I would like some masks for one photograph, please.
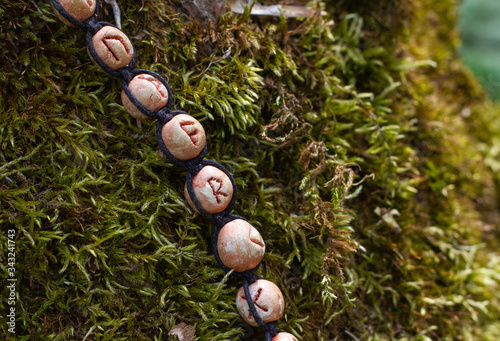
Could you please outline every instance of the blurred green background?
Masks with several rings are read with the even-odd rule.
[[[472,70],[480,80],[485,88],[490,92],[494,99],[500,100],[500,0],[463,0],[460,9],[461,13],[460,18],[460,28],[463,40],[462,55],[466,63]]]

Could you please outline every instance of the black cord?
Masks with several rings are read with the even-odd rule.
[[[190,160],[184,161],[178,159],[169,152],[162,138],[162,127],[178,114],[188,114],[183,111],[172,111],[173,103],[173,93],[167,81],[157,73],[149,70],[135,69],[136,59],[136,52],[132,42],[133,54],[131,62],[126,66],[117,70],[113,70],[104,63],[98,55],[93,45],[92,37],[105,26],[111,26],[119,30],[131,41],[129,37],[119,27],[103,21],[98,21],[98,12],[99,4],[96,0],[96,7],[92,16],[81,23],[70,15],[57,0],[51,0],[54,7],[68,22],[76,26],[87,30],[86,39],[88,50],[92,59],[108,74],[122,79],[122,88],[129,99],[144,115],[157,120],[156,138],[160,149],[174,164],[187,168],[186,185],[188,194],[196,209],[202,216],[213,222],[211,243],[214,255],[218,264],[226,273],[232,270],[221,262],[217,246],[217,242],[220,229],[228,223],[236,219],[241,219],[249,223],[246,219],[231,213],[235,205],[237,194],[236,182],[230,172],[219,163],[211,160],[203,160],[207,153],[207,143],[198,156]],[[210,214],[204,210],[194,192],[192,180],[202,168],[207,166],[213,166],[225,173],[230,180],[233,188],[233,195],[228,205],[222,212],[215,214]],[[127,85],[138,74],[147,74],[155,78],[163,84],[168,92],[169,98],[167,104],[162,108],[156,111],[151,111],[138,101]],[[231,275],[243,280],[243,287],[247,304],[257,324],[265,331],[266,341],[270,341],[279,332],[276,328],[276,322],[265,323],[259,314],[250,293],[249,285],[263,278],[256,273],[262,261],[252,269],[241,272],[233,271]]]

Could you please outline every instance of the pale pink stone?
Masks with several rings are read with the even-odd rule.
[[[105,26],[92,37],[92,44],[97,54],[104,64],[113,70],[117,70],[126,66],[132,61],[133,55],[133,45],[127,36],[120,30],[111,26]]]
[[[233,186],[228,176],[218,168],[211,166],[205,166],[193,179],[193,189],[196,197],[205,211],[210,214],[221,213],[229,204],[233,194]],[[187,200],[191,207],[196,210],[194,204],[190,199],[186,184],[184,191]]]
[[[240,272],[252,269],[258,265],[264,256],[265,250],[265,244],[259,232],[250,224],[244,220],[240,219],[236,219],[224,225],[219,233],[217,245],[219,256],[223,264],[236,271]]]
[[[272,282],[265,280],[258,280],[249,286],[250,295],[259,315],[265,323],[275,321],[282,317],[284,310],[284,301],[283,296],[279,288]],[[253,316],[247,303],[243,287],[241,287],[237,293],[236,304],[238,310],[240,314],[247,323],[253,326],[258,326],[258,325]]]
[[[206,136],[203,127],[196,119],[189,115],[183,114],[178,114],[162,127],[162,138],[165,145],[169,152],[178,159],[184,161],[194,158],[200,154],[206,143]]]
[[[166,105],[169,99],[169,95],[166,87],[159,80],[152,76],[147,74],[140,74],[136,76],[129,82],[128,87],[136,99],[146,108],[151,111],[157,111]],[[149,118],[141,112],[131,101],[125,92],[122,89],[121,98],[122,102],[126,111],[134,117],[140,119]]]
[[[64,8],[66,12],[79,22],[82,22],[89,18],[94,14],[96,6],[96,0],[59,0],[60,5]],[[61,21],[68,25],[74,26],[68,21],[53,7],[54,11]]]
[[[293,335],[289,333],[283,332],[281,332],[276,335],[276,336],[272,338],[272,341],[298,341],[298,339]]]

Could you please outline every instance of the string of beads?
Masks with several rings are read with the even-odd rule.
[[[276,327],[276,321],[284,314],[284,300],[280,289],[272,282],[262,279],[256,272],[264,256],[265,245],[260,234],[248,220],[231,213],[234,207],[237,194],[236,183],[230,172],[217,162],[203,159],[207,153],[206,135],[202,125],[185,111],[173,110],[173,93],[167,81],[156,72],[135,68],[136,60],[136,52],[131,40],[120,28],[107,22],[98,20],[99,5],[97,0],[51,0],[54,10],[64,23],[87,30],[86,39],[88,51],[92,60],[107,73],[122,80],[122,102],[127,112],[138,119],[152,118],[157,120],[156,136],[160,149],[174,164],[187,168],[186,184],[184,190],[186,198],[192,208],[213,223],[212,234],[212,248],[219,266],[225,271],[238,278],[242,279],[243,285],[237,293],[236,306],[244,320],[252,326],[258,326],[265,330],[266,341],[298,341],[292,334],[279,331]]]

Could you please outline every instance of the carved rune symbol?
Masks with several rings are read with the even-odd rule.
[[[212,190],[212,192],[216,200],[217,204],[221,204],[222,202],[221,197],[227,198],[228,194],[222,191],[223,185],[223,181],[220,179],[214,178],[208,179],[208,183]]]
[[[160,97],[162,98],[166,98],[168,97],[168,93],[161,82],[152,76],[146,76],[141,75],[137,76],[138,79],[145,80],[153,84],[157,90]]]
[[[194,122],[186,121],[188,122],[184,122],[180,123],[181,129],[185,130],[184,131],[189,137],[194,146],[198,146],[199,140],[199,133],[200,133]],[[222,183],[221,186],[219,187],[222,187]],[[211,187],[213,188],[212,184]]]
[[[252,233],[253,232],[251,228],[249,232],[249,237],[250,241],[258,245],[263,248],[265,247],[263,242],[262,239],[259,238],[257,234],[257,236]]]
[[[125,41],[124,41],[123,37],[116,35],[111,35],[102,38],[102,42],[115,60],[115,61],[119,62],[120,58],[117,56],[116,51],[117,47],[119,50],[119,45],[115,45],[117,43],[121,44],[127,55],[130,55],[130,52]]]
[[[262,288],[259,288],[257,291],[256,295],[252,298],[252,301],[256,307],[257,308],[264,312],[268,312],[268,308],[264,307],[261,306],[257,303],[261,294],[263,290]],[[248,309],[248,320],[253,319],[253,315],[252,315],[250,307]],[[246,296],[242,294],[241,298],[246,301]]]

